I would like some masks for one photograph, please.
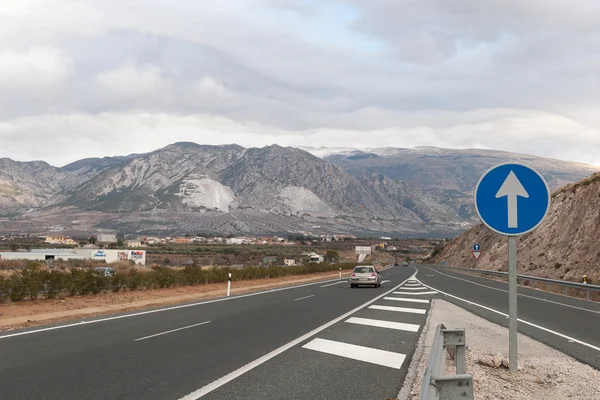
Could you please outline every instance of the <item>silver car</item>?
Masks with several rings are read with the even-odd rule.
[[[353,288],[364,285],[372,286],[376,288],[381,286],[381,273],[373,266],[356,266],[350,278],[350,287]]]

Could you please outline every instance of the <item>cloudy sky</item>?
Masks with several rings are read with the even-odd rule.
[[[208,144],[234,143],[258,147],[275,143],[293,146],[413,147],[421,145],[464,148],[476,147],[516,151],[600,165],[600,2],[581,0],[218,0],[0,0],[0,155],[20,160],[43,159],[58,166],[80,158],[150,151],[179,140]]]

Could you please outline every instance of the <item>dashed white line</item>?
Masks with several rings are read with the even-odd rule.
[[[311,295],[307,296],[295,299],[294,301],[298,301],[310,298],[316,296],[314,295]]]
[[[308,349],[347,358],[384,366],[396,369],[400,369],[405,361],[406,355],[399,353],[391,352],[368,347],[355,345],[317,338],[301,347]]]
[[[367,308],[372,309],[385,311],[389,311],[400,312],[416,314],[426,314],[426,309],[405,308],[403,307],[381,306],[379,305],[373,305]]]
[[[344,322],[350,323],[369,326],[385,328],[398,330],[412,332],[418,332],[420,325],[401,323],[381,320],[371,319],[353,317]]]
[[[347,281],[339,281],[341,282],[337,282],[321,286],[320,287],[322,288],[331,286],[340,284],[345,283],[347,283]]]
[[[420,292],[398,292],[396,291],[392,293],[394,294],[407,295],[425,295],[434,294],[438,293],[436,291]]]
[[[401,301],[406,302],[417,303],[428,304],[431,302],[428,300],[418,299],[408,298],[388,297],[384,297],[383,300]]]
[[[207,324],[211,322],[212,321],[206,321],[204,322],[187,326],[167,331],[148,336],[136,339],[133,341],[140,341],[156,337],[183,330]]]

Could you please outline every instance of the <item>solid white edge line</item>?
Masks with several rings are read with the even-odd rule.
[[[371,309],[385,311],[402,312],[406,313],[419,314],[426,314],[426,309],[407,308],[403,307],[384,306],[376,305],[372,305],[367,308]]]
[[[314,294],[312,295],[306,296],[299,298],[298,298],[293,301],[298,301],[310,298],[315,296]]]
[[[536,324],[518,318],[517,320],[522,323],[541,330],[547,332],[590,348],[600,352],[600,347],[596,346],[557,332]],[[435,290],[442,294],[481,308],[500,315],[504,316],[508,318],[508,314],[501,312],[496,310],[462,298],[447,293],[434,288],[428,285],[423,284],[433,290]]]
[[[406,358],[405,354],[393,352],[362,346],[324,339],[316,338],[303,346],[302,348],[320,352],[346,358],[397,369],[401,368]]]
[[[411,332],[418,332],[420,327],[419,325],[388,321],[384,320],[372,319],[364,318],[352,317],[344,322],[355,324],[367,326],[383,328]]]
[[[205,386],[178,400],[196,400],[226,384],[280,354],[306,340],[333,325],[343,320],[358,311],[368,306],[391,293],[407,281],[404,281],[399,285],[350,311],[311,331],[257,359],[251,362]],[[416,273],[409,279],[414,279]]]
[[[159,333],[144,337],[133,340],[135,341],[140,341],[171,333],[191,328],[207,324],[211,322],[212,321],[206,321],[204,322],[187,326],[167,331]]]
[[[424,304],[428,304],[431,302],[428,300],[421,299],[405,298],[389,297],[385,297],[383,300],[399,301]]]
[[[522,297],[529,298],[545,302],[562,306],[569,308],[577,309],[583,311],[592,312],[590,313],[600,314],[600,311],[592,310],[586,308],[575,306],[554,301],[533,296],[527,295],[528,294],[517,293],[517,295]],[[471,284],[483,287],[502,292],[508,293],[508,290],[493,287],[482,284],[465,279],[449,275],[446,274],[427,267],[425,267],[441,275],[443,275],[453,279],[464,281]],[[485,277],[480,279],[486,279]]]
[[[89,321],[84,320],[80,322],[32,330],[10,334],[0,336],[0,339],[4,339],[13,337],[26,335],[43,332],[80,326],[88,324],[92,324],[120,319],[128,318],[143,315],[197,306],[219,302],[233,300],[248,297],[267,294],[285,290],[289,290],[331,282],[346,278],[338,278],[329,280],[279,288],[240,295],[228,297],[224,297],[206,301],[161,308],[154,310],[143,311],[124,315],[120,315],[112,317],[103,318]]]

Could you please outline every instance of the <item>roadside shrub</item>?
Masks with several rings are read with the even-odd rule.
[[[65,273],[55,270],[44,273],[44,278],[46,290],[46,298],[53,299],[57,297],[62,291],[66,289],[67,285],[67,276]]]
[[[3,303],[7,301],[9,292],[9,280],[2,276],[0,276],[0,302]]]
[[[162,267],[155,267],[151,273],[153,279],[156,283],[159,288],[168,288],[172,286],[175,282],[175,272],[168,268]]]
[[[25,282],[23,278],[20,274],[15,274],[10,278],[8,287],[9,293],[9,297],[12,302],[15,302],[23,300],[26,297],[27,289]]]
[[[109,276],[110,284],[110,285],[112,292],[116,293],[120,291],[125,287],[126,287],[127,279],[127,274],[121,272],[117,272],[114,276],[110,277]]]
[[[125,283],[126,287],[130,290],[135,290],[142,289],[143,279],[141,275],[137,270],[133,269],[126,275],[125,279]]]
[[[20,277],[25,288],[26,295],[32,300],[36,300],[38,296],[39,292],[43,291],[43,276],[45,275],[41,268],[39,264],[33,262],[29,262],[27,268],[21,272]]]

